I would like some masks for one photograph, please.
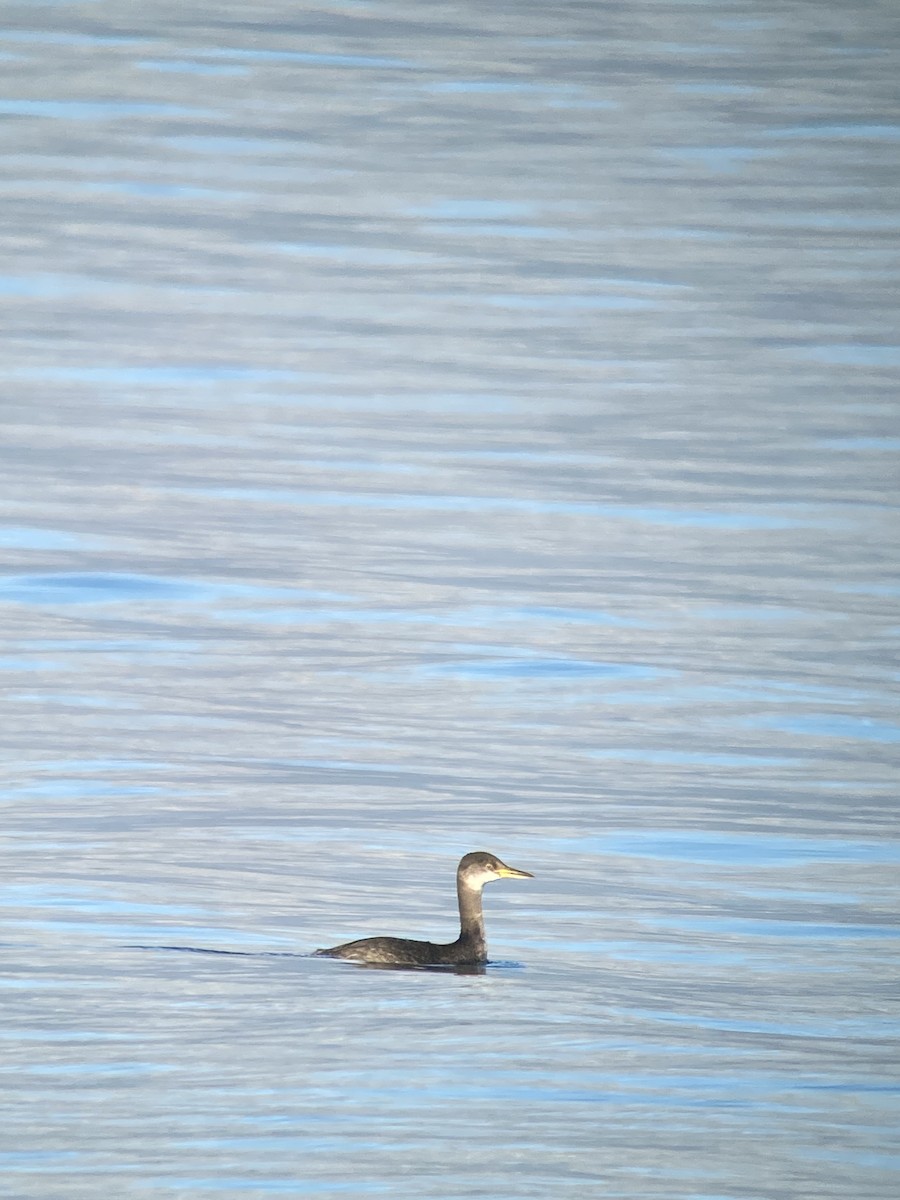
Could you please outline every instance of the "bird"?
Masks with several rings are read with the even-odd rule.
[[[463,856],[457,867],[457,889],[460,919],[460,935],[454,942],[442,944],[419,940],[382,936],[360,939],[332,947],[315,950],[315,956],[343,959],[371,965],[421,967],[482,965],[488,961],[482,904],[482,890],[485,884],[502,878],[535,878],[531,873],[508,866],[493,854],[476,850]]]

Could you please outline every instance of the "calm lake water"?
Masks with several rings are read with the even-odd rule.
[[[895,4],[658,0],[428,5],[399,1],[4,3],[0,12],[2,403],[3,855],[2,1175],[4,1200],[201,1200],[236,1196],[680,1200],[893,1200],[900,1192],[898,1125],[898,598],[900,39]],[[455,861],[480,848],[536,875],[486,891],[490,967],[480,974],[370,970],[305,956],[316,947],[375,933],[452,940]]]

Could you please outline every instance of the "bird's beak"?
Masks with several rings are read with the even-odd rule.
[[[499,877],[504,878],[535,878],[532,874],[526,871],[516,869],[502,864],[497,869]]]

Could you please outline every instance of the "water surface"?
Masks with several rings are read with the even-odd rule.
[[[898,422],[897,30],[892,6],[664,2],[426,6],[387,2],[185,6],[7,4],[0,18],[4,216],[0,591],[3,728],[4,1089],[0,1166],[14,1200],[179,1200],[228,1196],[617,1197],[629,1200],[891,1200],[898,1194],[897,1099]],[[374,971],[305,956],[316,947],[377,933],[452,940],[455,861],[481,847],[536,875],[486,892],[491,964],[483,974]]]

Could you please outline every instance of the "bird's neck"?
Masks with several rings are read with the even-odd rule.
[[[473,944],[483,953],[486,945],[482,903],[482,893],[480,888],[474,889],[465,885],[459,879],[457,885],[460,919],[460,941],[464,941],[469,944]]]

